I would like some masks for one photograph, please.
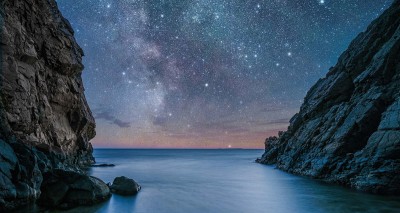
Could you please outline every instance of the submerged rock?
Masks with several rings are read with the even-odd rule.
[[[400,28],[400,0],[395,0],[392,6],[387,10],[350,44],[349,48],[340,57],[337,65],[330,70],[325,78],[321,79],[310,89],[299,112],[291,119],[289,129],[278,138],[269,138],[266,142],[266,151],[258,162],[268,164],[275,164],[278,168],[292,173],[309,176],[344,185],[363,191],[384,194],[400,195]]]
[[[141,186],[132,179],[128,178],[124,176],[119,177],[115,178],[111,186],[110,185],[111,192],[122,195],[134,195],[138,193],[140,191],[141,187]]]
[[[113,167],[116,165],[112,164],[93,164],[89,166],[93,167]]]
[[[70,208],[81,205],[90,205],[98,203],[108,199],[111,195],[109,188],[103,181],[95,177],[85,175],[72,171],[56,170],[45,174],[45,180],[42,184],[41,188],[42,194],[39,199],[39,203],[43,206],[54,208]]]

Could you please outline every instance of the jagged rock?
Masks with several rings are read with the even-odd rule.
[[[119,177],[115,178],[111,186],[110,185],[111,192],[122,195],[134,195],[138,193],[140,191],[141,187],[140,185],[136,183],[133,179],[130,179],[124,176]]]
[[[44,206],[53,208],[56,207],[66,208],[70,208],[81,205],[90,205],[101,202],[108,199],[111,195],[109,188],[104,182],[97,178],[81,174],[73,171],[56,170],[45,174],[45,180],[41,186],[42,195],[39,200],[39,203]]]
[[[93,164],[92,147],[88,141],[95,136],[95,123],[85,98],[81,74],[83,69],[82,60],[83,53],[73,37],[74,33],[69,23],[60,13],[54,0],[1,0],[0,5],[1,40],[0,47],[1,53],[0,93],[0,211],[8,210],[35,200],[39,197],[44,174],[57,168],[78,171],[80,166]]]
[[[288,130],[277,139],[273,138],[268,139],[265,153],[258,162],[268,164],[275,164],[278,168],[293,173],[317,178],[341,184],[364,191],[385,194],[400,194],[400,27],[400,0],[395,0],[392,6],[387,10],[350,44],[349,48],[340,57],[336,66],[329,71],[325,78],[321,79],[310,89],[300,110],[291,120]]]

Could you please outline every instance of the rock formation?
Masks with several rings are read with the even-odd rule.
[[[81,174],[74,172],[55,169],[55,170],[44,174],[44,181],[42,184],[41,189],[42,195],[40,196],[39,203],[43,206],[54,208],[60,208],[67,209],[81,205],[91,205],[105,200],[111,196],[109,187],[104,182],[97,178]]]
[[[41,194],[40,188],[46,177],[56,169],[75,171],[79,171],[79,167],[95,163],[92,154],[92,146],[88,141],[95,136],[95,122],[84,96],[84,89],[81,77],[83,52],[74,39],[74,32],[69,23],[60,13],[54,0],[1,0],[0,10],[1,36],[0,109],[0,211],[18,206],[37,199]]]
[[[136,182],[132,179],[128,178],[124,176],[120,176],[122,177],[116,177],[110,187],[111,192],[122,195],[134,195],[138,193],[141,189],[141,186]]]
[[[356,37],[349,47],[340,57],[336,66],[330,69],[325,78],[319,80],[310,90],[306,96],[299,113],[292,118],[288,130],[278,138],[267,138],[265,154],[257,162],[268,164],[274,164],[279,168],[288,172],[312,177],[348,186],[360,190],[375,193],[400,195],[400,14],[400,0],[395,0],[392,6],[370,25],[367,30]]]

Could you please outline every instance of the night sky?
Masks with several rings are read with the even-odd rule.
[[[307,91],[318,79],[323,77],[356,35],[365,30],[369,23],[390,6],[391,0],[182,0],[82,0],[78,1],[58,0],[59,7],[74,28],[76,39],[85,52],[83,78],[86,89],[86,95],[97,124],[97,135],[92,141],[95,147],[170,148],[262,148],[264,139],[286,129],[290,118],[298,111]]]

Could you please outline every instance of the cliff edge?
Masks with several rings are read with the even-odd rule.
[[[69,23],[60,13],[54,0],[2,0],[0,5],[1,39],[0,47],[1,55],[0,89],[0,210],[13,208],[38,199],[41,194],[40,188],[46,177],[55,178],[50,174],[57,169],[57,175],[63,171],[79,171],[79,167],[95,163],[92,154],[92,147],[89,142],[95,135],[95,122],[85,98],[81,74],[83,69],[82,60],[83,52],[74,39],[74,32]]]
[[[400,14],[400,0],[395,0],[391,7],[384,12],[381,16],[371,23],[367,30],[356,37],[349,47],[340,57],[336,66],[330,69],[325,78],[319,80],[308,92],[298,114],[291,119],[289,129],[278,137],[272,137],[266,140],[266,149],[263,155],[257,162],[268,164],[274,164],[280,169],[296,174],[317,178],[351,187],[363,191],[382,194],[395,195],[400,195]]]

